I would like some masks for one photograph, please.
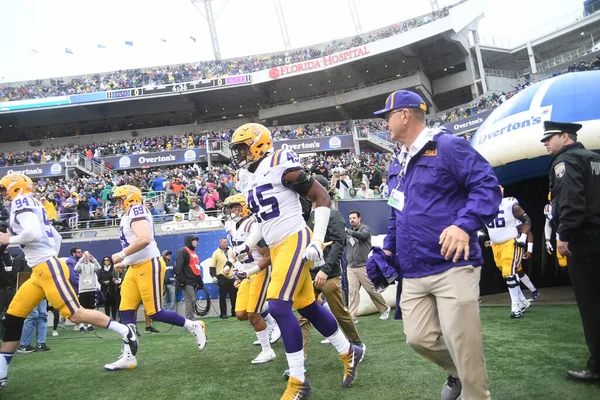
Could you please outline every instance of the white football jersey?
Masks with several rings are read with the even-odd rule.
[[[230,221],[232,223],[227,225],[227,235],[230,241],[233,246],[238,246],[244,243],[250,234],[252,227],[257,224],[254,217],[252,216],[242,221],[238,227],[236,222]],[[262,257],[258,250],[258,247],[255,246],[250,254],[240,264],[238,268],[242,271],[246,271],[255,266],[259,263]]]
[[[302,207],[297,193],[284,185],[284,176],[287,172],[302,169],[298,156],[291,149],[280,149],[267,156],[262,160],[254,173],[241,168],[236,175],[236,189],[243,193],[253,214],[260,226],[263,238],[269,247],[276,246],[288,237],[305,228],[306,224],[302,216]]]
[[[53,257],[57,256],[60,249],[60,244],[62,240],[61,236],[52,226],[48,220],[46,212],[41,203],[30,195],[19,195],[11,202],[10,219],[10,227],[12,235],[18,235],[27,230],[27,226],[21,226],[19,219],[19,215],[27,212],[32,212],[36,217],[39,222],[39,225],[42,232],[41,240],[21,246],[27,263],[31,268],[42,263]]]
[[[160,256],[160,253],[153,235],[155,234],[152,216],[145,206],[142,204],[138,204],[130,207],[128,210],[123,216],[120,223],[120,238],[123,249],[127,248],[136,237],[136,236],[131,227],[131,224],[136,221],[145,219],[149,222],[150,226],[151,241],[145,248],[133,254],[127,256],[123,263],[126,265],[134,265]]]
[[[544,208],[544,214],[547,219],[551,221],[552,219],[552,206],[549,202]]]
[[[499,207],[498,216],[487,225],[488,234],[492,243],[499,244],[515,238],[518,236],[517,221],[513,214],[513,209],[514,205],[519,205],[518,200],[513,197],[504,197]]]

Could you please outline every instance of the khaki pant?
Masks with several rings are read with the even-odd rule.
[[[353,319],[356,319],[360,303],[360,289],[363,286],[380,313],[386,311],[387,305],[384,299],[380,293],[377,293],[372,282],[368,277],[366,267],[347,268],[347,274],[349,290],[349,310]]]
[[[321,289],[315,289],[315,298],[323,293],[331,311],[348,340],[352,343],[359,343],[361,341],[352,318],[348,310],[345,306],[342,296],[342,290],[341,275],[335,278],[327,279]],[[311,322],[300,315],[299,321],[302,331],[304,353],[306,358]]]
[[[462,400],[479,400],[490,399],[485,361],[483,353],[481,326],[478,300],[481,269],[470,266],[452,268],[442,273],[421,278],[403,279],[401,306],[407,343],[423,357],[439,365],[449,373],[460,378],[462,385]]]

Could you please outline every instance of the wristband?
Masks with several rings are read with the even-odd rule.
[[[124,251],[120,251],[118,254],[121,260],[124,260],[126,257],[126,253],[125,255]]]
[[[250,277],[252,275],[259,273],[261,271],[260,269],[257,265],[253,267],[246,271],[248,277]]]
[[[532,253],[533,251],[534,244],[533,242],[529,242],[527,245],[527,252]]]

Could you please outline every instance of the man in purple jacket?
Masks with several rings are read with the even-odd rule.
[[[403,146],[389,167],[388,178],[390,197],[388,203],[391,207],[390,224],[383,248],[388,256],[397,254],[403,279],[401,306],[407,343],[420,355],[444,368],[449,375],[441,391],[441,400],[453,400],[462,395],[465,400],[490,398],[483,348],[478,301],[479,293],[480,267],[483,261],[477,241],[476,231],[491,221],[497,212],[502,197],[497,180],[489,163],[462,138],[454,136],[443,130],[427,128],[425,122],[426,105],[418,94],[400,89],[387,98],[385,108],[375,113],[384,117],[388,122],[392,140],[400,142]]]

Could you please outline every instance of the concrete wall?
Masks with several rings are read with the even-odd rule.
[[[474,84],[473,79],[472,72],[468,70],[457,73],[432,81],[434,93],[436,95],[458,89],[467,86]]]
[[[505,92],[510,92],[515,90],[513,86],[518,85],[516,84],[520,81],[517,79],[486,76],[487,87],[488,91]]]

